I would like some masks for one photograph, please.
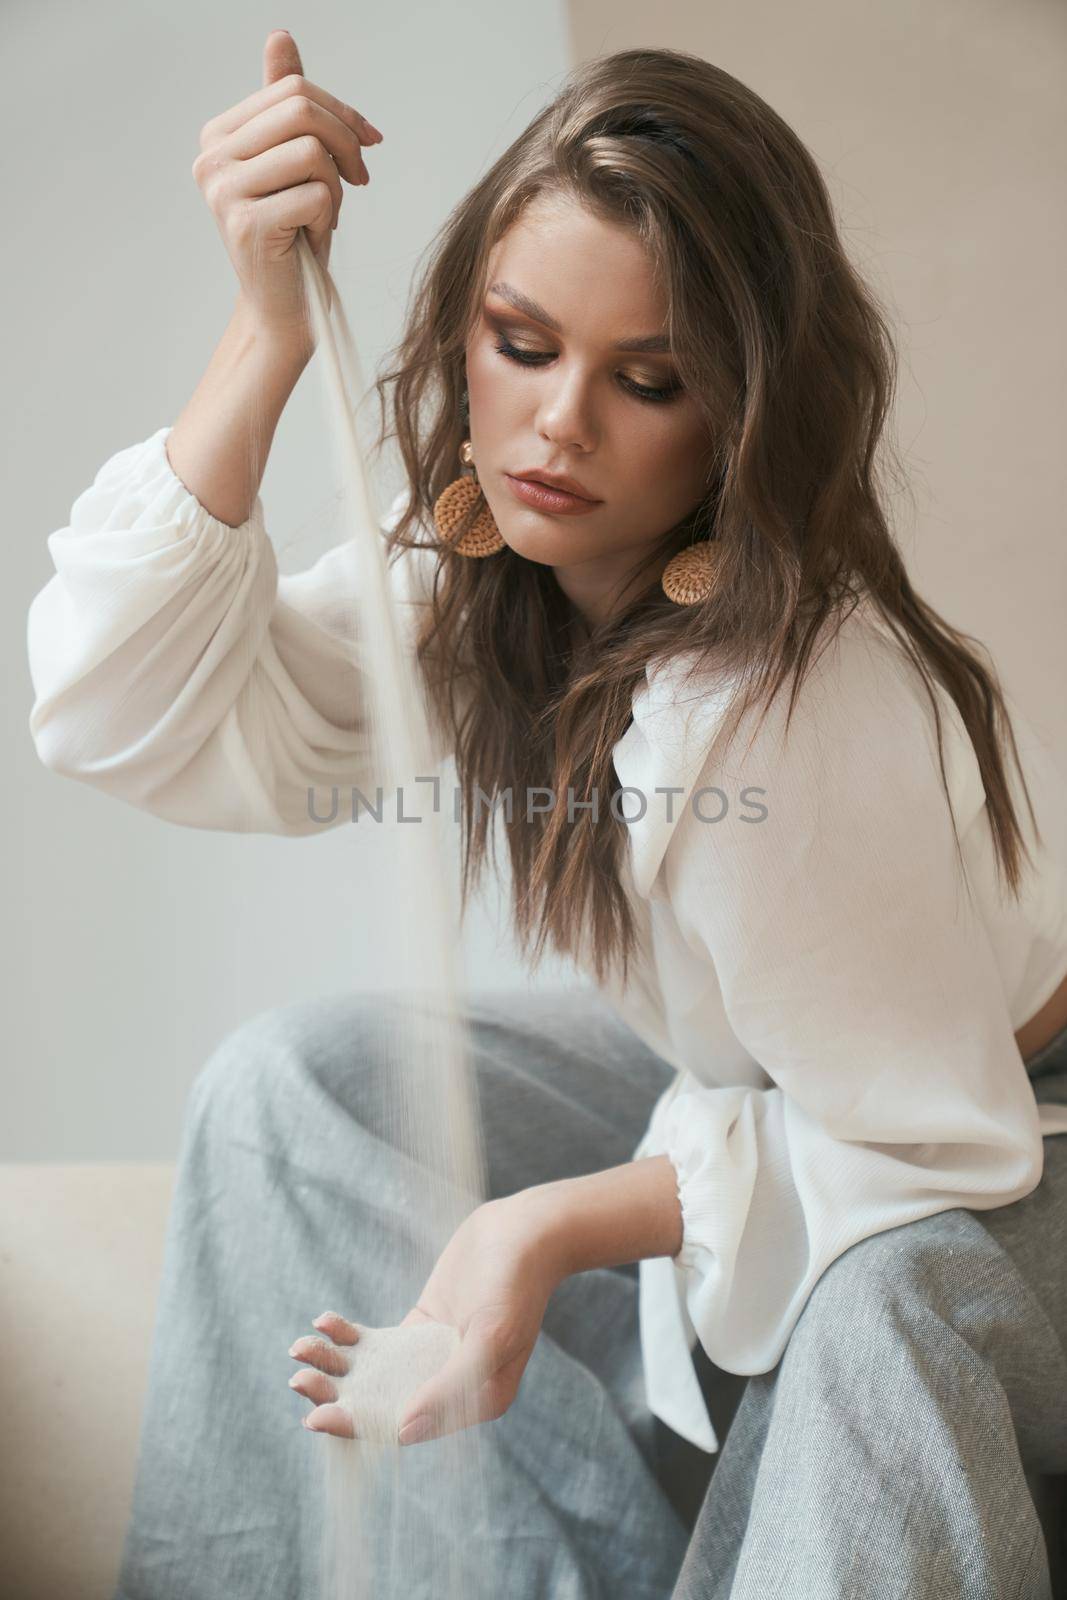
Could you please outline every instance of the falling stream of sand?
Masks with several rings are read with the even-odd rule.
[[[401,1448],[395,1441],[398,1406],[442,1361],[460,1335],[440,1325],[409,1325],[398,1333],[368,1333],[362,1353],[357,1345],[341,1397],[352,1413],[358,1437],[350,1441],[328,1436],[308,1442],[323,1477],[324,1531],[320,1592],[324,1600],[433,1595],[438,1600],[477,1600],[507,1593],[506,1577],[493,1570],[492,1552],[500,1547],[488,1524],[486,1424],[465,1426],[429,1442]],[[373,921],[360,931],[389,953],[402,1004],[387,1008],[387,1035],[399,1192],[385,1197],[388,1207],[404,1207],[406,1241],[394,1268],[410,1309],[454,1230],[485,1197],[485,1166],[466,1036],[459,1009],[446,811],[420,803],[421,822],[390,835],[389,894],[373,907]],[[386,549],[360,444],[353,402],[364,393],[357,351],[333,281],[317,262],[301,229],[298,241],[307,304],[343,489],[351,589],[358,598],[359,708],[369,733],[368,792],[430,794],[414,780],[436,773],[427,702],[386,572]],[[360,1307],[337,1306],[337,1310],[359,1323]],[[356,1236],[337,1242],[338,1248],[359,1249]]]

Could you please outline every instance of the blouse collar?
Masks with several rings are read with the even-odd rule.
[[[733,680],[697,672],[684,684],[680,681],[696,653],[686,652],[647,664],[644,683],[635,690],[632,704],[633,720],[613,749],[615,771],[623,788],[637,792],[624,794],[614,803],[628,829],[630,845],[630,876],[637,893],[647,898],[675,827],[679,822],[713,742],[725,720],[733,696]],[[656,791],[669,788],[680,792],[669,794]]]

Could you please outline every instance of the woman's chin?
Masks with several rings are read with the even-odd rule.
[[[554,523],[552,519],[533,513],[528,516],[509,517],[505,520],[498,519],[498,527],[508,547],[517,555],[531,561],[554,566],[573,562],[576,558],[576,550],[587,541],[577,539],[568,527]]]
[[[505,527],[500,525],[500,531],[509,549],[524,559],[543,564],[556,564],[563,558],[564,542],[550,530],[546,533],[535,529]]]

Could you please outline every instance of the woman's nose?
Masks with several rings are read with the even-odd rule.
[[[562,449],[577,449],[587,453],[595,447],[596,431],[592,400],[588,389],[572,383],[561,387],[544,398],[540,407],[537,422],[539,432]]]

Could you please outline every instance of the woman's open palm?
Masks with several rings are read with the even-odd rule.
[[[417,1302],[400,1325],[429,1320],[455,1328],[461,1338],[442,1368],[408,1397],[399,1428],[400,1443],[418,1442],[501,1416],[513,1402],[539,1333],[548,1299],[563,1275],[521,1208],[499,1199],[478,1207],[456,1230],[431,1273]],[[311,1336],[296,1340],[289,1354],[312,1366],[293,1377],[290,1385],[316,1404],[303,1421],[311,1429],[352,1437],[358,1432],[331,1379],[349,1371],[345,1348],[358,1343],[359,1326],[330,1311],[315,1319],[314,1325],[333,1342]],[[424,1418],[424,1426],[408,1435],[408,1425]]]

